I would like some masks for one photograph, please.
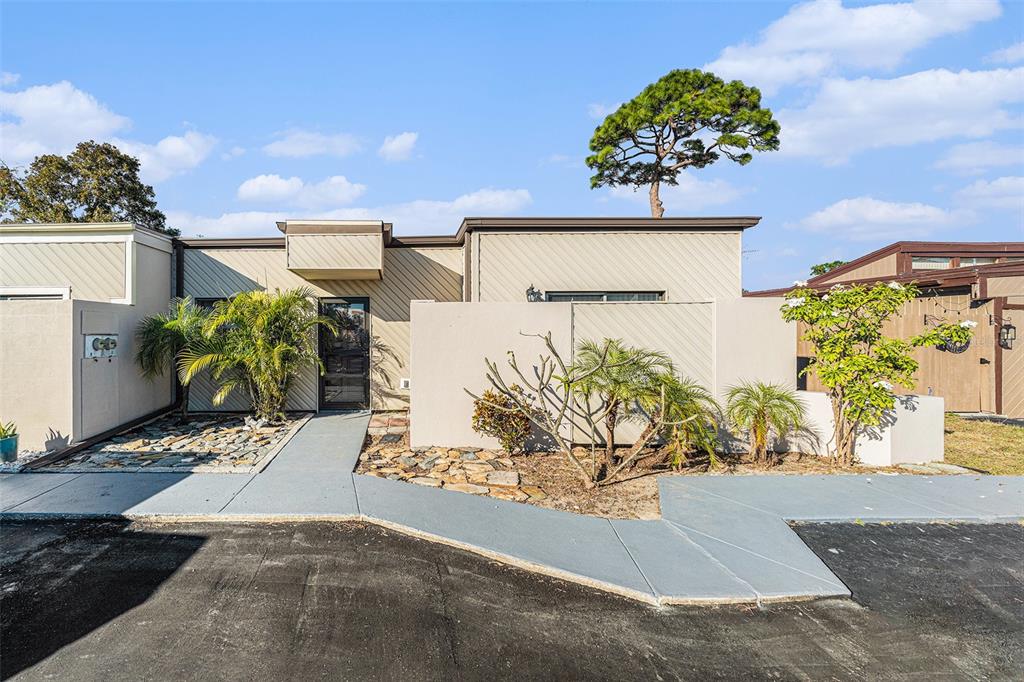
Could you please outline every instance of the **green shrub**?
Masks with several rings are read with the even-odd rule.
[[[486,390],[482,396],[474,400],[474,411],[472,419],[472,427],[476,433],[497,438],[502,448],[510,454],[523,453],[526,448],[526,442],[531,430],[531,419],[516,407],[516,401],[493,390]],[[518,386],[512,386],[512,391],[521,392]]]
[[[0,421],[0,438],[4,438],[11,437],[17,435],[17,430],[14,422],[10,422],[6,424]]]

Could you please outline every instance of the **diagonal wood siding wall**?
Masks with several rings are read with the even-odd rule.
[[[390,350],[374,360],[390,381],[375,381],[375,409],[405,409],[408,405],[408,392],[398,388],[399,378],[409,376],[410,300],[462,301],[463,249],[457,248],[388,248],[383,251],[383,280],[307,280],[287,270],[285,249],[186,249],[184,253],[184,294],[199,298],[221,298],[245,290],[308,287],[319,297],[346,296],[368,297],[371,320],[371,335]],[[311,370],[299,379],[289,404],[292,409],[316,409],[319,377]],[[210,409],[209,399],[213,392],[211,386],[197,383],[190,400],[195,409]],[[240,409],[237,403],[221,409]]]
[[[740,297],[741,293],[741,234],[738,230],[717,232],[587,233],[486,233],[473,235],[474,244],[472,300],[484,302],[525,302],[525,292],[531,285],[542,291],[664,291],[666,301],[687,302]]]
[[[39,243],[10,243],[0,244],[0,286],[71,286],[72,298],[104,302],[125,297],[125,244],[120,242],[43,242]]]

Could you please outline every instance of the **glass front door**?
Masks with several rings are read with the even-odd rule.
[[[332,298],[320,300],[320,314],[335,320],[339,331],[335,336],[323,329],[320,333],[320,356],[326,370],[320,381],[320,409],[368,409],[370,400],[370,336],[367,298]]]

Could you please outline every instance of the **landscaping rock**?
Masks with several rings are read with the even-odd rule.
[[[520,485],[520,476],[518,472],[512,471],[493,471],[486,474],[486,482],[490,485],[508,487],[514,487]]]
[[[430,477],[413,477],[409,479],[409,482],[430,487],[442,487],[442,481],[438,479]]]
[[[490,490],[486,487],[469,483],[453,483],[451,484],[446,484],[444,489],[477,495],[489,494]]]

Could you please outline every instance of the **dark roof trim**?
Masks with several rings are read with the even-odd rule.
[[[825,291],[839,283],[844,286],[863,285],[893,281],[904,283],[914,283],[921,288],[938,288],[942,289],[969,286],[989,277],[1024,276],[1024,261],[1018,261],[931,271],[920,271],[893,276],[882,276],[839,282],[817,282],[808,279],[808,287],[817,291]],[[784,296],[796,287],[789,287],[747,292],[743,296],[754,297]]]
[[[811,278],[808,283],[812,284],[824,280],[832,280],[837,276],[896,253],[908,253],[914,255],[940,254],[954,256],[997,256],[1009,253],[1024,253],[1024,242],[941,242],[899,241],[855,259],[824,274]]]
[[[390,223],[385,223],[385,246],[392,248],[403,248],[458,247],[464,245],[466,234],[476,231],[499,232],[525,232],[548,233],[620,231],[653,232],[676,232],[718,230],[745,230],[757,225],[761,218],[754,216],[733,217],[685,217],[656,219],[647,217],[632,218],[614,217],[555,217],[551,218],[523,217],[489,218],[465,218],[456,235],[395,237],[390,234]],[[242,238],[238,239],[179,239],[185,248],[280,248],[284,246],[284,238]]]
[[[186,249],[252,249],[285,248],[285,237],[266,237],[264,238],[202,238],[176,239],[175,242],[180,244]]]
[[[741,230],[750,228],[758,224],[761,218],[757,216],[739,216],[735,217],[680,217],[674,218],[626,217],[500,217],[494,218],[468,217],[463,220],[455,238],[462,242],[466,234],[475,231],[514,232],[582,232],[619,230],[665,232],[704,230]]]

